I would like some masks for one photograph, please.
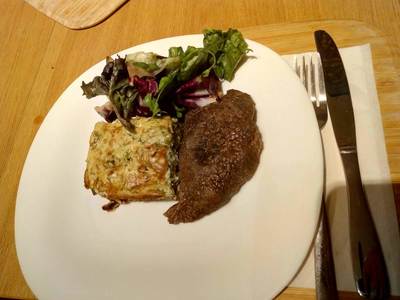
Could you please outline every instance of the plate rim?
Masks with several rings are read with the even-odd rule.
[[[63,89],[57,99],[50,107],[44,119],[34,137],[25,158],[18,185],[16,196],[16,203],[14,219],[14,234],[17,256],[19,265],[27,284],[33,292],[34,288],[29,284],[27,271],[23,267],[21,261],[22,250],[19,246],[19,238],[18,238],[20,230],[17,230],[21,224],[19,215],[21,203],[20,196],[21,183],[24,176],[26,165],[29,159],[31,159],[31,149],[37,142],[43,125],[46,121],[46,119],[51,112],[56,109],[56,104],[59,103],[65,93],[69,90],[73,88],[76,83],[82,79],[83,75],[89,72],[103,62],[105,60],[103,59],[92,65],[82,72],[69,83],[67,87]],[[114,56],[127,53],[137,47],[145,47],[149,44],[156,42],[167,42],[178,38],[187,39],[203,36],[200,34],[189,34],[187,35],[179,35],[162,38],[141,43],[119,51],[112,54],[109,56]],[[274,294],[274,298],[281,293],[295,277],[300,271],[311,251],[312,247],[312,242],[317,228],[315,225],[315,231],[309,243],[309,249],[305,254],[300,265],[296,267],[291,277],[287,279],[286,283],[281,287],[278,288]],[[288,69],[292,71],[290,67],[279,54],[267,46],[256,41],[246,38],[246,41],[257,45],[267,50],[277,58],[285,63]],[[324,166],[322,151],[322,142],[320,141],[321,155],[320,159],[319,159],[321,167],[321,176],[323,173],[323,164]],[[316,118],[314,129],[319,135],[319,130]],[[321,179],[319,188],[322,196],[323,183],[323,179]],[[38,294],[35,290],[34,295]]]

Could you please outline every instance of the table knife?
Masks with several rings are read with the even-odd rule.
[[[351,250],[353,273],[356,289],[360,296],[370,299],[387,299],[390,294],[389,280],[382,250],[367,201],[360,174],[357,151],[355,123],[350,91],[343,63],[337,47],[332,38],[323,29],[314,33],[316,45],[321,58],[324,76],[329,113],[344,169],[347,185],[347,190],[349,202],[349,217]]]

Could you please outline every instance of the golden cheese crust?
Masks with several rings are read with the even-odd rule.
[[[173,121],[170,117],[152,118],[137,117],[130,120],[135,129],[133,134],[123,127],[121,123],[117,120],[112,123],[97,122],[91,136],[84,179],[85,187],[91,189],[93,193],[98,194],[112,201],[123,203],[131,201],[142,201],[168,199],[175,199],[175,193],[172,185],[176,155],[172,149],[173,141]]]

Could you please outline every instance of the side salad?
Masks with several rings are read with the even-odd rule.
[[[167,57],[150,52],[138,52],[115,58],[107,57],[105,66],[101,74],[88,83],[82,82],[81,86],[83,93],[88,99],[100,95],[106,95],[109,101],[103,105],[96,107],[96,111],[109,123],[117,119],[129,130],[133,130],[129,118],[136,116],[142,116],[149,117],[154,116],[169,115],[178,119],[182,119],[187,111],[194,108],[203,106],[220,99],[221,95],[221,82],[225,80],[232,81],[234,73],[242,59],[250,50],[241,33],[234,28],[224,32],[216,29],[206,29],[203,33],[203,47],[199,48],[190,46],[185,50],[180,47],[170,47]]]

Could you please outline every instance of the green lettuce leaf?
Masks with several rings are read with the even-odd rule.
[[[174,103],[173,102],[173,106],[175,110],[176,116],[179,119],[183,117],[183,113],[184,113],[186,109],[184,107],[180,107],[178,106]]]
[[[179,57],[179,56],[183,55],[184,51],[183,51],[182,47],[172,47],[170,48],[169,49],[169,57]]]
[[[222,51],[225,43],[226,38],[224,33],[220,30],[212,29],[205,29],[203,32],[204,35],[203,42],[204,47],[213,53],[216,54],[220,51]]]
[[[141,68],[150,73],[156,71],[160,69],[160,67],[155,63],[136,62],[132,62],[133,65],[137,67]]]
[[[182,54],[181,65],[177,77],[179,81],[186,81],[192,78],[198,74],[195,74],[203,69],[207,65],[209,53],[202,48],[198,48],[191,46],[189,46],[186,51]]]
[[[83,90],[83,94],[89,99],[96,96],[101,95],[108,95],[109,89],[109,83],[104,77],[100,76],[96,76],[91,82],[87,83],[83,82],[82,80],[81,89]]]
[[[146,105],[151,111],[154,117],[159,111],[160,113],[160,110],[157,99],[152,96],[151,94],[147,94],[144,98],[143,100]]]
[[[178,70],[174,70],[176,71],[172,72],[165,76],[161,78],[158,87],[158,94],[160,98],[160,95],[164,94],[171,89],[171,87],[176,85],[175,80]]]
[[[203,42],[205,49],[215,54],[216,59],[216,63],[213,69],[218,77],[230,81],[233,79],[234,73],[241,60],[249,50],[248,46],[240,32],[235,29],[229,29],[226,33],[219,30],[208,29],[204,31],[204,37]]]

